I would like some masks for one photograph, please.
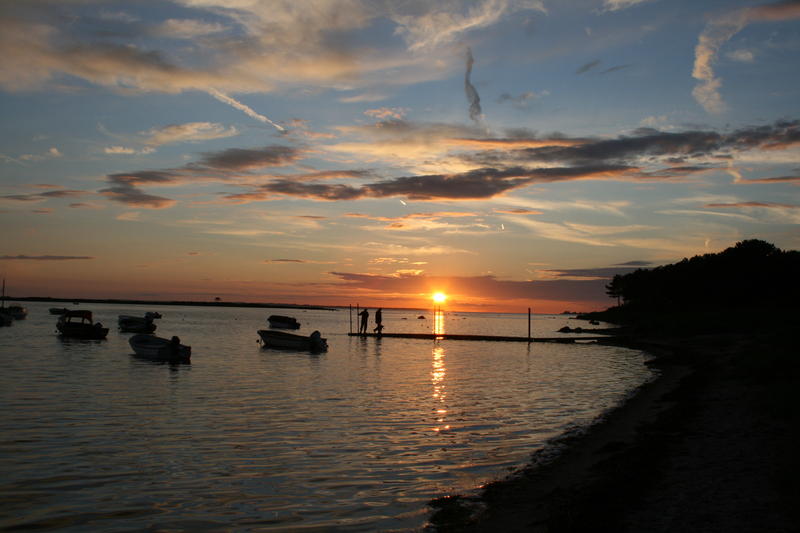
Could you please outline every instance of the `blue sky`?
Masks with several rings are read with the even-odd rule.
[[[447,290],[452,308],[553,311],[600,308],[610,304],[602,288],[612,274],[721,250],[745,238],[761,238],[787,250],[800,248],[800,120],[800,68],[800,2],[621,0],[574,1],[504,0],[430,2],[198,0],[152,1],[37,0],[0,3],[0,213],[6,229],[0,245],[0,268],[16,295],[244,300],[321,304],[422,305],[434,290]]]

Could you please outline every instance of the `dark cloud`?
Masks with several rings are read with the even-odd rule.
[[[537,95],[533,91],[528,91],[516,96],[514,96],[508,93],[501,94],[497,99],[498,104],[511,103],[516,109],[527,109],[531,101],[537,99]]]
[[[48,255],[38,256],[18,255],[14,256],[6,255],[4,256],[0,256],[0,260],[22,260],[45,261],[55,261],[78,260],[91,260],[96,258],[89,256],[70,256]]]
[[[601,74],[606,74],[614,72],[628,68],[633,65],[627,64],[622,64],[624,65],[619,65],[613,66],[604,70],[599,73]]]
[[[785,204],[781,203],[750,201],[742,201],[744,202],[726,203],[710,203],[705,205],[706,208],[749,208],[753,207],[764,208],[800,209],[800,205]]]
[[[738,180],[735,182],[740,184],[757,183],[800,183],[800,176],[780,176],[778,177],[774,177],[754,179]]]
[[[471,82],[470,78],[474,61],[470,48],[467,48],[467,53],[465,79],[464,85],[465,87],[465,92],[469,106],[469,115],[471,119],[477,123],[479,123],[481,119],[482,113],[480,102],[480,97],[477,91]]]
[[[272,199],[276,194],[321,200],[355,200],[363,198],[380,198],[400,196],[415,200],[431,200],[442,199],[459,200],[486,199],[537,182],[543,183],[560,181],[618,176],[637,169],[620,165],[596,165],[581,167],[563,167],[532,169],[524,167],[500,168],[483,168],[457,174],[442,174],[401,177],[354,187],[342,184],[303,183],[286,180],[276,180],[260,186],[253,192],[229,195],[224,198],[231,201],[250,201]]]
[[[632,267],[646,267],[652,265],[653,263],[649,261],[637,260],[616,264],[615,266]]]
[[[78,190],[53,190],[40,193],[9,195],[0,196],[0,198],[8,200],[27,202],[36,202],[45,200],[51,198],[59,198],[72,197],[86,194],[86,191]]]
[[[287,165],[297,160],[301,152],[296,148],[278,145],[273,145],[258,149],[248,149],[232,148],[217,152],[205,153],[198,164],[202,167],[208,167],[216,169],[233,170],[240,170]]]
[[[613,267],[607,267],[584,269],[547,270],[541,270],[558,278],[580,278],[589,280],[592,279],[603,279],[607,280],[618,274],[625,274],[636,270],[636,267],[630,266],[617,266]]]
[[[589,71],[590,70],[597,66],[601,63],[601,60],[597,59],[589,62],[583,65],[576,70],[576,74],[582,74]]]
[[[169,207],[175,204],[175,200],[145,193],[138,186],[145,185],[174,185],[186,180],[200,180],[227,181],[237,177],[237,172],[270,166],[283,166],[296,160],[300,155],[299,149],[278,145],[255,149],[246,149],[232,148],[217,152],[205,152],[199,162],[192,163],[180,168],[160,170],[145,170],[111,174],[105,176],[111,187],[98,191],[112,200],[134,206],[157,209]]]
[[[586,140],[580,143],[515,149],[503,151],[492,150],[464,155],[463,159],[474,163],[495,165],[499,162],[514,162],[565,163],[575,165],[583,165],[609,161],[622,162],[640,158],[649,158],[656,162],[661,158],[667,158],[671,161],[683,161],[687,158],[723,155],[727,151],[742,151],[755,148],[768,149],[784,149],[800,142],[800,121],[781,121],[771,125],[740,129],[726,135],[713,131],[664,132],[648,128],[638,129],[633,136],[622,136],[615,139],[602,139]],[[699,167],[685,166],[684,171],[703,170]],[[674,172],[680,171],[681,167],[673,167]]]
[[[97,191],[112,200],[132,206],[146,208],[157,209],[168,208],[175,204],[175,200],[163,197],[148,194],[136,187],[125,184],[104,189]]]

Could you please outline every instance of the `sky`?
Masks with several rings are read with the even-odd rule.
[[[12,296],[201,300],[426,308],[434,291],[447,293],[446,309],[550,313],[603,309],[614,304],[603,289],[612,276],[725,249],[744,239],[761,238],[783,249],[800,249],[800,1],[678,0],[138,0],[0,0],[0,271]]]

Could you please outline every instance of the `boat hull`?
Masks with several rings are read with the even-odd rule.
[[[83,324],[58,324],[57,328],[61,336],[65,337],[81,339],[92,339],[94,340],[105,339],[108,333],[109,329],[95,325]]]
[[[147,333],[153,333],[157,327],[149,317],[140,317],[124,315],[119,315],[118,320],[118,324],[120,332]]]
[[[259,330],[258,333],[266,347],[273,348],[317,352],[322,352],[328,350],[327,340],[319,336],[319,332],[315,332],[310,336],[297,335],[284,332],[268,330]]]
[[[271,328],[288,329],[300,329],[300,324],[295,318],[286,316],[276,315],[272,315],[267,319]]]
[[[174,343],[170,340],[146,334],[138,334],[133,336],[129,340],[129,344],[137,356],[151,360],[177,362],[189,362],[191,357],[191,347],[178,343]]]

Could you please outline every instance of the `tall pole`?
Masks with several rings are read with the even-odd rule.
[[[530,344],[531,340],[531,309],[529,306],[528,311],[528,341]]]
[[[352,334],[352,304],[349,304],[349,333]]]

